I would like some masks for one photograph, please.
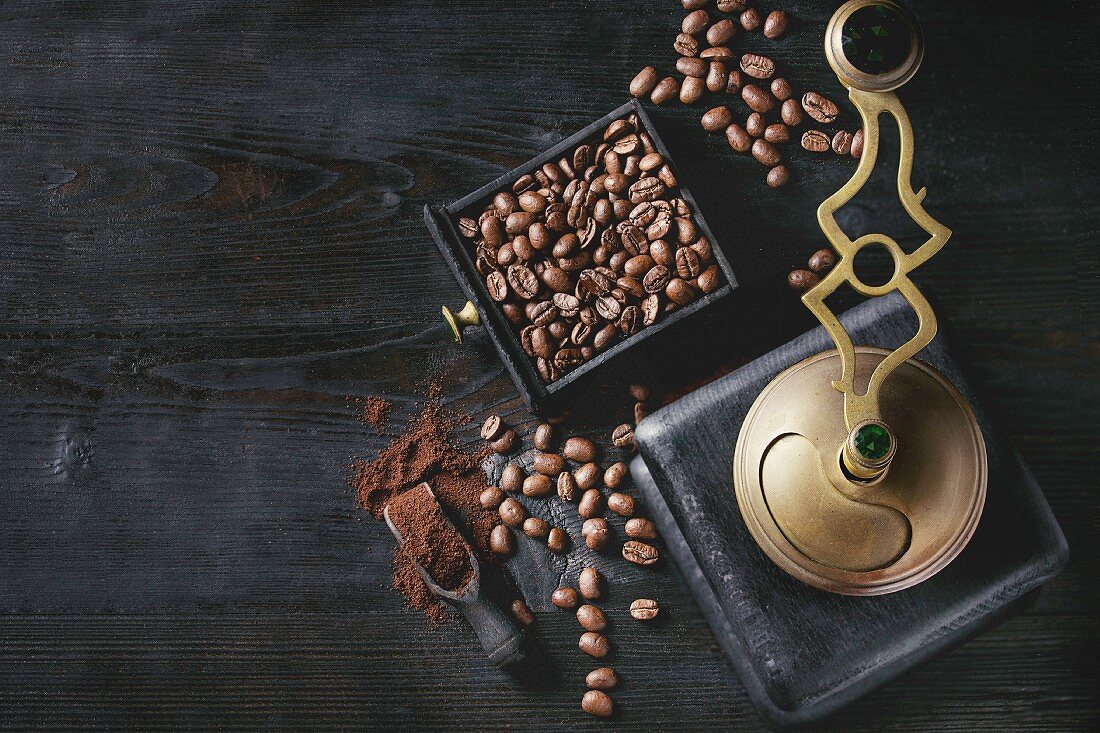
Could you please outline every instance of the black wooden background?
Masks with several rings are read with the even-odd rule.
[[[429,377],[442,375],[449,402],[478,416],[497,411],[517,425],[534,424],[484,338],[462,347],[446,342],[437,309],[461,296],[419,220],[422,205],[452,200],[544,149],[626,99],[626,83],[643,64],[672,65],[671,41],[682,13],[676,0],[424,0],[420,2],[142,3],[120,8],[85,2],[0,3],[0,252],[0,613],[0,727],[258,727],[490,730],[602,729],[577,707],[589,663],[575,650],[576,622],[535,597],[536,635],[555,667],[544,687],[523,687],[485,669],[471,631],[459,622],[432,631],[387,588],[392,541],[384,527],[357,511],[345,478],[350,456],[370,457],[398,431]],[[825,727],[840,730],[1065,730],[1097,727],[1097,490],[1100,287],[1097,227],[1097,13],[1094,2],[1010,3],[912,1],[927,34],[926,64],[902,93],[918,134],[916,184],[929,186],[927,209],[956,232],[947,250],[918,274],[952,325],[986,402],[1042,484],[1070,540],[1072,562],[1033,607],[836,716]],[[638,368],[671,392],[735,365],[811,325],[781,279],[822,242],[812,212],[854,169],[851,161],[793,151],[795,181],[780,193],[764,188],[762,169],[698,127],[702,108],[657,110],[656,120],[744,286],[726,309],[637,355]],[[669,569],[644,575],[625,573],[611,595],[623,728],[651,730],[757,729],[761,726],[688,596]],[[824,26],[835,2],[787,2],[801,23],[776,45],[757,35],[742,48],[771,51],[795,86],[843,98],[820,50]],[[848,226],[905,232],[886,170],[845,214]],[[358,423],[348,398],[383,393],[399,403],[386,437]],[[670,623],[642,634],[625,617],[626,604],[644,590],[670,609]],[[577,429],[601,436],[630,408],[578,410]]]

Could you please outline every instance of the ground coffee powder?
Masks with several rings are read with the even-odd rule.
[[[386,514],[401,534],[403,544],[399,551],[407,556],[410,561],[423,567],[436,584],[444,589],[453,591],[464,588],[473,577],[473,569],[469,559],[469,545],[445,518],[435,498],[429,493],[428,484],[420,484],[398,496],[387,505]]]
[[[361,402],[361,407],[360,418],[364,423],[373,428],[376,433],[380,434],[384,432],[389,416],[393,406],[390,401],[378,396],[370,396]]]

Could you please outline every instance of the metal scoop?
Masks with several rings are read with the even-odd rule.
[[[425,568],[418,564],[413,563],[431,592],[461,612],[473,628],[492,663],[500,667],[521,663],[525,657],[524,632],[512,617],[508,615],[481,593],[480,570],[477,559],[467,543],[468,560],[472,570],[470,579],[465,586],[452,590],[443,589],[433,580]],[[399,544],[404,546],[404,540],[400,531],[390,518],[388,505],[383,512],[386,523]],[[411,490],[425,490],[429,497],[436,501],[434,493],[428,483],[422,483]],[[444,517],[444,521],[454,529],[453,525]]]

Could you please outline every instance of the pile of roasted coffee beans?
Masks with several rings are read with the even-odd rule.
[[[601,448],[588,437],[572,436],[560,441],[557,434],[561,424],[540,423],[531,436],[536,451],[529,474],[515,461],[505,464],[498,486],[489,486],[481,496],[482,507],[499,512],[501,523],[492,528],[488,543],[493,554],[503,559],[515,553],[516,545],[515,529],[532,539],[546,544],[549,552],[564,554],[577,538],[593,552],[604,553],[614,544],[607,511],[626,519],[623,529],[627,539],[619,545],[623,559],[640,566],[653,566],[659,559],[656,528],[650,520],[636,515],[636,500],[626,491],[630,471],[621,459],[601,467]],[[607,614],[598,604],[608,589],[608,580],[596,567],[586,566],[577,577],[577,587],[563,586],[553,591],[549,602],[559,609],[574,611],[581,630],[578,648],[593,659],[605,659],[612,651]],[[528,516],[523,504],[513,494],[521,494],[529,499],[556,500],[575,505],[582,522],[581,537],[572,539],[563,528],[553,527],[539,517]],[[615,706],[608,692],[619,683],[615,670],[603,665],[586,675],[587,690],[580,701],[583,711],[603,718],[611,715]],[[634,451],[633,426],[645,416],[650,393],[644,385],[630,385],[630,393],[635,402],[632,422],[620,424],[610,436],[615,448],[627,456]],[[497,454],[511,454],[520,448],[514,430],[505,426],[499,416],[491,415],[484,421],[481,434]],[[648,597],[633,600],[628,611],[632,619],[642,622],[652,621],[659,613],[658,602]],[[525,601],[517,599],[510,610],[520,624],[529,625],[535,620]],[[501,442],[510,433],[512,439]]]
[[[832,268],[836,261],[836,257],[832,249],[823,248],[811,255],[807,262],[807,269],[794,269],[789,274],[787,280],[789,286],[798,291],[804,291],[810,289],[820,281],[820,276]]]
[[[731,148],[739,154],[749,153],[768,170],[766,181],[770,188],[781,188],[789,181],[790,171],[783,161],[782,147],[794,137],[807,116],[820,125],[832,125],[840,115],[839,107],[819,93],[811,91],[798,98],[790,83],[777,74],[778,64],[770,57],[754,53],[737,54],[731,47],[739,35],[760,31],[770,40],[781,39],[786,33],[791,19],[784,11],[774,10],[763,19],[750,0],[681,0],[686,13],[672,47],[678,57],[674,65],[679,75],[661,78],[656,66],[646,66],[630,82],[629,93],[638,98],[649,97],[654,104],[663,105],[676,99],[685,104],[700,102],[708,92],[724,101],[705,112],[700,123],[709,132],[724,133]],[[828,151],[859,158],[862,148],[862,131],[852,133],[842,129],[829,133],[816,128],[803,131],[800,137],[801,147],[816,154]],[[740,99],[747,111],[736,114],[728,105],[730,99]]]
[[[518,179],[510,189],[498,192],[477,218],[463,216],[458,222],[459,232],[473,243],[476,267],[492,300],[498,303],[543,383],[551,383],[620,341],[657,322],[662,316],[718,289],[726,281],[714,258],[711,243],[698,228],[690,204],[678,195],[676,177],[635,114],[612,122],[599,138],[579,145],[571,153]]]

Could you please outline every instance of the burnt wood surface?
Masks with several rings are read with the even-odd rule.
[[[672,570],[643,574],[607,558],[621,715],[608,726],[578,710],[589,661],[576,650],[577,623],[531,590],[557,578],[523,580],[549,670],[541,685],[522,685],[487,669],[473,633],[460,620],[432,630],[388,588],[393,541],[386,527],[360,512],[345,479],[351,457],[370,457],[400,430],[430,378],[439,377],[450,404],[478,418],[495,411],[522,428],[535,425],[487,341],[476,334],[462,347],[447,342],[438,306],[460,305],[461,293],[422,225],[422,206],[456,200],[624,102],[628,80],[646,63],[672,68],[671,42],[683,12],[675,0],[206,3],[188,1],[118,5],[14,1],[0,5],[4,73],[0,77],[0,229],[3,243],[0,294],[0,728],[250,728],[758,730],[762,727],[690,597]],[[927,209],[956,232],[944,252],[915,275],[950,325],[983,404],[1035,474],[1070,542],[1071,562],[1033,606],[827,720],[829,730],[1084,730],[1098,727],[1097,482],[1100,335],[1095,4],[912,1],[928,40],[923,69],[902,91],[917,137],[914,184],[928,187]],[[854,170],[853,161],[791,150],[793,181],[781,192],[766,189],[761,167],[701,130],[702,107],[657,109],[653,117],[742,285],[721,309],[635,353],[633,372],[675,394],[756,357],[812,325],[782,278],[823,243],[813,212]],[[775,45],[757,35],[737,48],[771,53],[795,86],[844,100],[820,47],[833,2],[786,2],[799,23]],[[917,242],[884,169],[840,216],[848,231],[882,229],[909,244]],[[602,438],[631,410],[620,383],[610,382],[574,410],[573,429]],[[352,399],[382,393],[398,403],[385,436],[358,422]],[[637,630],[624,609],[643,592],[669,609],[667,624]],[[576,574],[573,556],[555,571]],[[478,445],[473,425],[459,439]]]

